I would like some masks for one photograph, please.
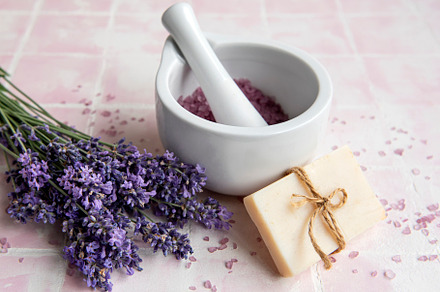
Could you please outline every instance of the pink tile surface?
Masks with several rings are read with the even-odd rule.
[[[359,287],[367,287],[372,290],[377,291],[383,290],[386,291],[393,291],[393,281],[384,276],[384,270],[382,266],[377,266],[377,262],[368,255],[366,255],[361,252],[356,258],[350,258],[347,254],[334,256],[336,258],[335,268],[328,272],[322,269],[322,278],[324,279],[323,286],[326,291],[342,291],[340,290],[349,291],[359,289]]]
[[[406,1],[402,0],[395,0],[383,1],[379,0],[361,1],[339,0],[341,4],[342,10],[346,13],[350,14],[355,13],[376,13],[380,14],[389,13],[393,14],[400,13],[411,13],[412,4]],[[427,2],[425,1],[419,1],[422,2]]]
[[[106,61],[106,70],[103,76],[102,87],[101,102],[105,104],[128,103],[154,105],[154,81],[160,61],[160,57],[156,55],[144,54],[117,54],[115,55],[109,55]]]
[[[209,282],[221,291],[438,291],[440,231],[440,153],[440,117],[440,6],[437,0],[373,0],[369,1],[353,0],[206,1],[190,0],[203,30],[208,32],[268,38],[301,48],[317,57],[327,69],[333,82],[334,96],[325,138],[317,153],[323,155],[344,145],[349,145],[387,214],[386,219],[348,243],[346,249],[332,257],[334,262],[331,271],[324,270],[322,262],[291,278],[280,277],[265,245],[246,211],[240,198],[212,194],[235,213],[232,230],[220,232],[193,224],[187,228],[194,250],[193,261],[180,261],[157,254],[140,242],[143,271],[128,277],[122,270],[113,272],[114,291],[211,291],[204,286]],[[114,142],[124,137],[139,147],[155,154],[164,153],[156,125],[154,87],[163,43],[168,34],[160,22],[162,12],[175,1],[130,0],[20,1],[0,0],[0,66],[11,71],[13,81],[33,98],[44,105],[57,118],[105,141]],[[30,222],[26,225],[15,223],[4,210],[0,214],[0,291],[91,291],[76,270],[68,266],[61,256],[63,237],[59,224],[45,225]],[[0,185],[0,210],[7,209],[10,189],[3,176]],[[229,240],[225,249],[210,253],[207,248],[215,246],[226,236]],[[0,160],[0,169],[4,172],[7,168],[3,156]],[[229,269],[226,263],[232,259],[238,260]]]
[[[35,1],[31,0],[24,0],[20,1],[12,0],[3,0],[1,1],[0,2],[0,11],[29,11],[33,9],[35,4]]]
[[[79,103],[84,100],[91,101],[97,93],[95,90],[97,79],[102,62],[101,58],[68,56],[28,55],[30,56],[23,56],[17,67],[13,80],[21,89],[37,101],[44,104],[49,103]]]
[[[345,30],[340,18],[333,15],[329,16],[325,15],[321,16],[297,16],[293,15],[285,16],[272,16],[268,15],[268,25],[271,38],[285,43],[289,45],[296,46],[309,52],[315,54],[324,54],[328,55],[343,54],[349,54],[353,52]]]
[[[73,53],[97,55],[101,54],[105,45],[108,40],[107,25],[109,20],[109,16],[67,15],[61,17],[51,14],[49,15],[41,14],[37,19],[31,35],[24,50],[25,52],[40,53]]]
[[[67,1],[45,0],[42,7],[43,11],[60,11],[65,12],[63,11],[74,12],[108,12],[112,5],[112,1],[100,0],[89,1],[85,0]]]
[[[325,143],[328,148],[325,152],[331,151],[344,145],[348,145],[352,150],[356,158],[365,171],[369,170],[373,166],[382,166],[391,164],[398,164],[401,156],[390,155],[387,146],[387,142],[389,133],[389,128],[385,121],[381,116],[375,115],[378,108],[372,105],[360,107],[335,107],[332,111],[329,121]],[[343,135],[335,135],[335,133],[343,133]],[[389,155],[381,155],[382,151]]]
[[[334,86],[334,97],[333,102],[334,106],[342,106],[369,105],[374,104],[374,97],[371,91],[369,82],[368,81],[368,76],[364,70],[362,61],[359,58],[351,57],[320,57],[319,60],[327,69],[332,79]]]
[[[402,149],[401,157],[408,165],[413,167],[425,165],[428,166],[436,166],[440,162],[440,158],[437,153],[440,146],[440,140],[437,138],[440,134],[440,129],[433,124],[432,116],[439,112],[439,106],[423,107],[419,105],[403,106],[397,110],[389,104],[383,107],[388,111],[395,111],[393,115],[393,125],[389,136],[391,139],[390,150]],[[415,121],[409,122],[408,118],[418,116]],[[420,114],[422,110],[423,114]]]
[[[2,256],[1,261],[3,267],[0,273],[0,287],[2,287],[2,291],[52,291],[56,291],[62,282],[62,276],[65,270],[63,260],[57,255],[44,255],[42,256]]]
[[[440,41],[440,12],[435,13],[424,15],[426,21],[437,40],[438,41]]]
[[[425,23],[419,17],[411,15],[400,15],[396,16],[388,15],[383,16],[363,17],[349,17],[348,22],[353,35],[354,40],[359,53],[364,54],[426,54],[438,52],[440,45],[435,39]]]
[[[0,68],[1,66],[4,70],[8,70],[12,59],[12,55],[3,55],[5,56],[0,56]]]
[[[265,23],[263,18],[258,15],[239,15],[221,14],[215,15],[208,14],[202,15],[199,19],[201,28],[206,32],[239,36],[237,28],[240,28],[240,35],[254,37],[256,36],[268,38],[269,31]]]
[[[229,14],[233,14],[258,15],[261,11],[261,3],[251,0],[246,0],[238,1],[232,0],[216,1],[212,3],[208,1],[200,0],[191,0],[192,5],[196,13],[205,14],[222,14],[224,15]]]
[[[11,15],[4,13],[0,16],[2,19],[2,24],[0,27],[0,42],[3,44],[0,48],[0,53],[13,53],[18,47],[30,18],[29,15]]]
[[[337,13],[337,0],[313,0],[309,1],[293,0],[284,0],[282,1],[264,1],[265,9],[268,14],[305,14],[328,14]]]
[[[427,0],[423,1],[415,1],[414,3],[417,8],[422,12],[430,14],[431,13],[439,13],[440,11],[440,4],[438,1],[434,0]]]
[[[68,106],[62,107],[57,104],[51,106],[44,106],[50,112],[52,116],[60,122],[79,130],[87,133],[88,126],[90,122],[90,115],[88,114],[90,106],[84,105],[79,105],[78,107]]]
[[[117,13],[141,14],[144,13],[154,14],[158,17],[170,6],[179,1],[173,0],[154,1],[134,0],[121,0],[118,4],[118,8],[116,12]],[[190,3],[192,1],[184,1]]]
[[[148,15],[129,15],[125,14],[119,15],[118,13],[115,17],[113,25],[110,31],[110,36],[108,50],[109,55],[113,54],[117,56],[131,55],[135,53],[142,53],[147,56],[160,51],[168,34],[165,28],[161,25],[160,18],[155,15],[154,16]]]
[[[423,58],[407,57],[398,58],[394,57],[379,57],[377,58],[367,58],[365,64],[368,76],[372,83],[373,89],[377,98],[385,102],[394,104],[417,105],[424,104],[430,106],[437,104],[437,93],[440,87],[437,81],[440,77],[440,60],[437,58],[432,59],[427,57]]]
[[[133,142],[138,148],[147,150],[148,152],[162,154],[163,152],[163,148],[158,135],[154,110],[150,108],[145,108],[133,109],[126,111],[123,106],[119,109],[110,109],[102,107],[96,110],[96,118],[92,135],[96,137],[101,137],[105,142],[114,143],[118,142],[120,138],[125,138],[127,142]]]

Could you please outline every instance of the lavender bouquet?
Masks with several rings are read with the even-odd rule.
[[[178,259],[187,258],[193,251],[187,234],[181,234],[178,230],[191,220],[202,224],[208,228],[229,229],[230,225],[227,221],[232,214],[215,199],[210,198],[200,201],[197,196],[207,180],[202,166],[185,164],[167,150],[164,155],[155,157],[145,151],[141,152],[130,143],[124,143],[123,139],[113,145],[87,135],[57,120],[12,83],[4,70],[0,68],[0,148],[5,152],[8,166],[7,179],[13,186],[13,191],[8,194],[10,201],[7,211],[11,217],[22,223],[32,221],[52,224],[57,221],[62,222],[62,230],[65,234],[64,258],[81,271],[89,287],[111,290],[110,274],[115,269],[124,268],[129,276],[141,269],[138,248],[132,239],[137,236],[156,251],[161,251],[165,255],[172,254]]]

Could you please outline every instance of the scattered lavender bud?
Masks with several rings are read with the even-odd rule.
[[[349,258],[353,259],[357,257],[359,254],[359,252],[357,251],[352,251],[351,253],[350,251]]]
[[[218,248],[218,250],[223,250],[227,248],[227,245],[225,244],[221,244]]]
[[[428,206],[427,205],[427,209],[432,212],[433,212],[439,209],[439,203],[434,203],[436,204],[432,204]]]
[[[210,281],[208,280],[204,282],[204,287],[210,289],[212,288],[212,285]]]
[[[400,263],[401,261],[401,256],[400,255],[396,255],[392,257],[392,260],[397,263]]]
[[[218,248],[216,247],[208,247],[208,251],[211,253],[212,253],[218,250]]]
[[[226,268],[228,269],[232,269],[233,263],[232,261],[227,261],[225,264]]]
[[[225,244],[229,242],[229,238],[223,238],[223,239],[218,242],[222,245]]]
[[[411,234],[411,231],[409,227],[407,225],[402,232],[402,234],[408,235]]]
[[[387,270],[384,272],[384,276],[389,279],[394,279],[396,275],[392,270]]]
[[[433,261],[437,259],[438,257],[438,255],[430,255],[428,259],[430,260],[428,261]]]
[[[197,260],[194,256],[190,256],[189,259],[191,262],[196,262]]]

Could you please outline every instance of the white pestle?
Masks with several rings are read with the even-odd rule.
[[[218,58],[202,32],[195,16],[192,8],[189,4],[182,2],[173,5],[164,12],[162,16],[162,23],[169,32],[179,47],[197,79],[205,95],[217,122],[228,125],[254,127],[267,126],[266,122],[246,97],[228,73]]]

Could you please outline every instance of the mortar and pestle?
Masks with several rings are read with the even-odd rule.
[[[156,77],[156,112],[159,134],[164,147],[175,153],[183,161],[194,164],[198,163],[206,168],[207,189],[223,194],[245,196],[265,186],[281,177],[286,170],[293,166],[299,166],[312,161],[325,132],[332,96],[332,86],[330,78],[324,67],[314,58],[304,51],[275,42],[202,33],[190,5],[185,3],[178,3],[167,9],[162,16],[162,22],[170,33],[164,45],[161,62]],[[288,115],[290,119],[281,123],[268,126],[231,78],[246,78],[267,95],[274,97]],[[193,114],[182,107],[177,101],[178,97],[190,95],[200,85],[218,122],[208,121]]]

